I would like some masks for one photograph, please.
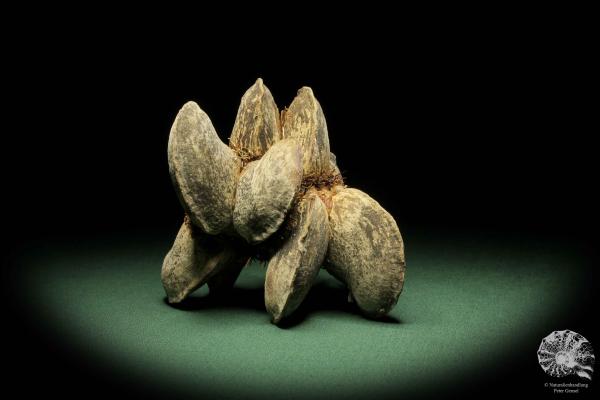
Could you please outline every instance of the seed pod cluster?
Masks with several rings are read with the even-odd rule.
[[[206,282],[211,294],[225,294],[234,284],[244,265],[253,257],[266,262],[265,305],[273,323],[278,323],[294,312],[308,293],[321,267],[348,286],[349,297],[366,316],[373,318],[384,316],[394,307],[403,288],[405,267],[403,240],[394,218],[366,193],[345,186],[335,156],[331,153],[326,121],[321,107],[310,88],[302,87],[289,107],[280,112],[269,90],[260,78],[242,97],[228,146],[220,140],[208,116],[193,102],[187,102],[179,112],[171,129],[168,148],[169,169],[172,181],[185,213],[184,221],[172,247],[164,259],[161,278],[169,303],[178,303]]]

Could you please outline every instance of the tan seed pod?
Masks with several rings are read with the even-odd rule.
[[[298,139],[302,146],[304,154],[303,167],[305,176],[316,176],[327,175],[330,171],[330,147],[327,127],[324,115],[320,105],[309,87],[303,87],[298,91],[297,95],[287,110],[282,115],[282,122],[283,138],[293,137]]]
[[[235,150],[242,160],[246,162],[260,158],[271,146],[272,144],[281,139],[281,132],[279,112],[276,104],[270,91],[264,84],[261,78],[258,78],[255,84],[246,91],[242,98],[229,142],[230,147]]]
[[[287,139],[276,142],[261,159],[248,164],[241,174],[238,185],[233,215],[233,224],[237,232],[251,244],[256,244],[262,242],[279,229],[289,209],[302,181],[302,154],[300,146],[295,139]]]
[[[339,183],[337,184],[343,184],[343,178],[341,173],[337,164],[336,156],[332,153],[330,153],[330,166],[331,174],[335,177],[339,177]]]
[[[223,261],[223,268],[218,271],[215,275],[210,278],[207,282],[211,295],[220,295],[225,293],[232,288],[235,282],[239,276],[243,268],[247,263],[250,257],[245,253],[238,251],[234,248],[230,247],[226,254],[228,255],[228,259]]]
[[[271,314],[273,323],[277,323],[284,317],[292,313],[300,304],[307,294],[314,281],[323,262],[326,253],[328,240],[330,233],[326,208],[317,194],[313,191],[309,191],[292,214],[293,229],[291,235],[268,263],[265,285],[265,303],[267,311]]]
[[[235,248],[228,243],[219,241],[216,237],[206,235],[191,223],[190,219],[186,217],[179,231],[172,247],[164,259],[161,274],[161,278],[169,303],[179,303],[191,293],[208,281],[223,271],[229,272],[237,268],[243,257],[237,253]],[[216,281],[223,279],[219,277]]]
[[[347,284],[358,307],[368,316],[377,317],[385,315],[394,307],[403,288],[405,268],[404,247],[400,232],[393,217],[379,205],[376,201],[360,190],[337,187],[329,217],[331,233],[325,268],[333,275]]]
[[[233,207],[238,176],[242,164],[233,151],[219,139],[207,114],[194,102],[190,101],[183,106],[176,118],[170,132],[168,147],[168,158],[170,175],[177,194],[184,209],[191,219],[193,223],[207,233],[215,235],[221,233],[231,225]]]

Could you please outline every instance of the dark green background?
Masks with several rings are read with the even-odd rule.
[[[317,393],[327,397],[401,397],[408,393],[440,397],[543,394],[547,379],[534,356],[541,339],[553,330],[572,329],[599,344],[594,326],[598,232],[596,108],[595,13],[579,8],[570,13],[563,5],[552,15],[550,6],[527,10],[481,10],[469,6],[452,13],[427,4],[421,13],[344,6],[328,16],[323,7],[294,6],[293,13],[273,8],[278,18],[252,3],[257,15],[239,13],[245,23],[236,24],[230,6],[221,21],[201,4],[202,12],[180,8],[171,16],[161,4],[158,18],[145,17],[142,10],[100,10],[75,16],[53,4],[9,13],[5,39],[4,135],[2,165],[3,254],[2,293],[7,389],[29,397],[164,397],[175,392],[188,398],[233,394],[305,397]],[[221,139],[228,139],[242,93],[261,76],[281,109],[291,102],[301,85],[312,87],[324,110],[331,146],[347,184],[371,195],[395,218],[405,238],[408,267],[406,289],[387,323],[368,321],[356,314],[337,283],[323,275],[288,328],[273,327],[263,309],[260,268],[249,267],[227,305],[209,301],[201,291],[180,310],[166,306],[158,275],[162,259],[174,238],[183,215],[168,175],[166,151],[169,130],[180,106],[193,99],[208,113]]]
[[[245,268],[229,300],[208,299],[206,286],[176,309],[166,304],[159,273],[163,257],[172,242],[167,237],[126,236],[110,241],[32,245],[21,259],[21,299],[39,331],[59,344],[62,352],[77,354],[78,362],[116,382],[123,382],[142,392],[200,396],[283,398],[306,397],[346,398],[416,394],[437,396],[483,384],[502,372],[502,363],[511,360],[528,375],[529,389],[543,393],[542,382],[549,380],[537,365],[536,351],[541,339],[553,330],[568,329],[564,322],[586,294],[586,262],[575,243],[504,237],[497,235],[475,237],[434,235],[423,232],[405,237],[407,262],[406,287],[390,317],[381,323],[362,318],[346,300],[344,288],[324,271],[294,317],[282,328],[271,324],[263,304],[264,266],[255,263]],[[508,383],[497,382],[498,390],[505,390]]]

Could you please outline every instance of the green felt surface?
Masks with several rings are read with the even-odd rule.
[[[402,392],[424,393],[445,382],[453,382],[479,369],[491,368],[494,360],[519,348],[519,342],[530,336],[542,338],[559,321],[558,316],[574,301],[568,288],[577,287],[579,277],[572,258],[556,246],[530,248],[515,241],[512,245],[495,243],[491,240],[434,240],[424,237],[406,239],[407,269],[405,290],[387,322],[376,322],[362,318],[347,301],[343,286],[323,271],[292,323],[284,329],[271,325],[263,304],[264,267],[254,263],[243,271],[230,301],[216,302],[206,298],[207,288],[201,288],[180,310],[165,304],[160,278],[161,260],[171,244],[169,240],[129,239],[92,248],[78,245],[31,250],[26,281],[30,308],[45,331],[60,338],[64,345],[123,380],[158,388],[201,395],[206,388],[225,396],[243,393],[248,396],[291,397],[295,394],[335,397],[387,394],[392,387]]]

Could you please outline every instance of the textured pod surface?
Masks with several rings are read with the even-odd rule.
[[[180,110],[170,131],[168,150],[169,171],[177,194],[184,209],[195,225],[200,227],[205,233],[216,234],[223,232],[231,224],[235,193],[241,162],[232,150],[219,139],[207,114],[194,102],[188,102]]]
[[[269,262],[267,269],[265,288],[265,303],[267,310],[271,315],[274,323],[278,323],[282,318],[292,313],[299,305],[307,294],[323,262],[327,249],[327,245],[330,234],[327,213],[325,206],[317,194],[311,191],[307,193],[294,212],[292,220],[295,225],[291,234],[282,247]]]
[[[225,253],[222,262],[222,266],[207,282],[209,289],[211,295],[221,295],[225,294],[233,287],[243,268],[247,263],[249,259],[248,253],[240,252],[236,247],[230,246],[225,249]]]
[[[315,175],[317,176],[329,174],[331,166],[330,163],[330,147],[327,126],[323,112],[311,89],[307,87],[303,87],[298,91],[297,95],[288,109],[282,114],[283,136],[285,138],[293,137],[298,139],[302,146],[304,154],[304,175],[308,176]]]
[[[239,182],[233,216],[233,221],[236,231],[251,244],[261,243],[278,229],[285,218],[302,180],[302,153],[299,145],[295,139],[286,139],[277,142],[270,148],[260,160],[249,163],[242,173]]]
[[[337,164],[337,160],[335,154],[331,153],[330,154],[330,164],[331,174],[334,176],[338,176],[339,178],[339,183],[337,184],[343,185],[343,177],[339,168]]]
[[[161,274],[161,278],[169,303],[179,303],[195,290],[201,286],[214,276],[217,277],[221,271],[229,275],[239,266],[242,258],[231,245],[222,243],[215,238],[205,234],[192,225],[190,220],[186,218],[179,231],[172,247],[164,259]],[[235,280],[236,277],[216,278],[216,286],[221,285],[221,280]]]
[[[253,86],[247,90],[242,98],[229,142],[230,147],[235,150],[240,157],[245,161],[252,160],[259,158],[269,149],[272,144],[281,139],[281,131],[279,111],[269,89],[264,84],[260,77]]]
[[[402,237],[393,217],[368,195],[357,189],[342,189],[337,187],[338,192],[333,197],[333,203],[329,217],[331,231],[326,268],[333,275],[347,284],[358,307],[368,316],[378,317],[386,314],[394,307],[403,288],[405,267],[404,248]]]

